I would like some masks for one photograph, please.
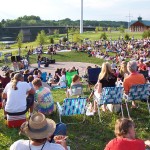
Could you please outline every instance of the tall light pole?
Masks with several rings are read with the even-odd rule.
[[[80,33],[83,33],[83,0],[81,0],[81,12],[80,25]]]

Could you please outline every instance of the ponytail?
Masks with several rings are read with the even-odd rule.
[[[23,77],[22,74],[18,73],[17,74],[16,73],[12,82],[12,87],[14,90],[18,90],[17,85],[18,81],[21,81]]]

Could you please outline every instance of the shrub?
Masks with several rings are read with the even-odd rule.
[[[130,40],[130,37],[128,33],[126,33],[125,36],[125,40],[128,41]]]
[[[107,38],[107,36],[105,32],[103,32],[100,37],[100,39],[106,40]]]
[[[143,38],[147,38],[150,37],[150,30],[147,30],[143,32],[142,36]]]

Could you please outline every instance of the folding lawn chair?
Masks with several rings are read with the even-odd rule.
[[[150,110],[149,97],[150,93],[149,92],[149,87],[150,85],[148,84],[137,84],[139,85],[134,85],[130,88],[129,93],[128,95],[124,95],[126,106],[127,111],[129,119],[130,118],[131,118],[128,106],[128,102],[130,102],[138,100],[145,100],[147,101],[147,105],[149,113],[150,115]]]
[[[102,90],[102,92],[99,99],[98,100],[97,104],[98,108],[99,121],[101,122],[101,115],[100,106],[104,105],[105,104],[114,104],[112,105],[120,104],[121,108],[122,117],[124,117],[122,105],[123,91],[123,87],[104,87]]]
[[[69,116],[82,114],[83,116],[83,120],[82,122],[86,121],[85,120],[86,104],[86,98],[82,98],[81,97],[77,98],[68,98],[64,99],[63,103],[61,106],[59,102],[57,102],[57,107],[59,115],[60,122],[62,122],[62,116]],[[68,124],[72,124],[74,123],[70,123]]]

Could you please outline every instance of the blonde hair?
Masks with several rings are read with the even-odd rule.
[[[100,72],[98,80],[99,79],[100,80],[104,78],[106,78],[108,80],[110,74],[112,74],[111,66],[109,62],[106,62],[102,64],[101,72]]]
[[[12,83],[12,88],[15,90],[19,89],[17,87],[18,80],[19,81],[21,81],[23,79],[23,75],[19,73],[18,73],[14,75]]]
[[[123,77],[124,75],[124,74],[128,72],[127,69],[127,62],[123,61],[121,64],[120,71],[120,73]]]

